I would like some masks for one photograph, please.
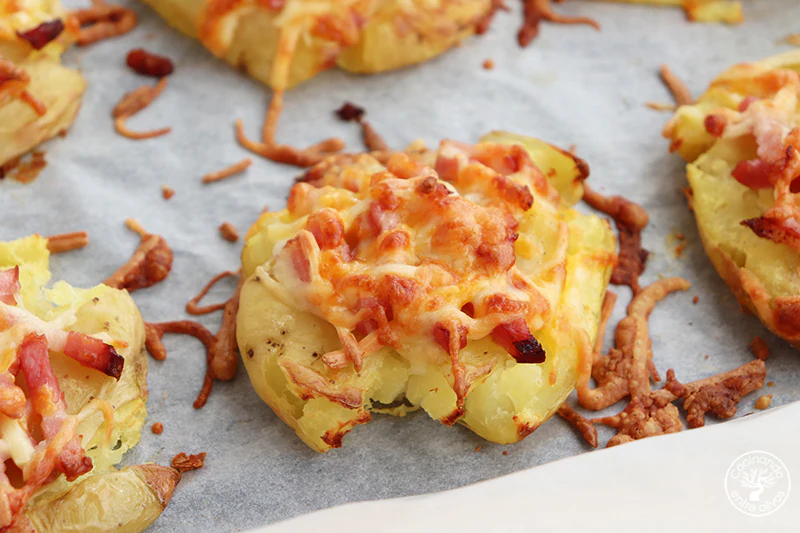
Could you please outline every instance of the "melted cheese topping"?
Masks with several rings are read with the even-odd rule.
[[[289,306],[317,314],[337,328],[345,353],[362,350],[365,355],[386,344],[396,348],[420,342],[446,344],[454,337],[464,342],[487,337],[498,327],[520,319],[534,332],[544,324],[552,305],[531,280],[515,266],[518,218],[531,207],[540,172],[529,160],[515,160],[522,152],[516,146],[488,145],[469,146],[455,144],[443,146],[439,156],[450,183],[441,180],[435,170],[402,154],[393,155],[385,169],[359,155],[363,166],[338,168],[311,185],[303,182],[293,186],[288,203],[289,220],[275,224],[271,231],[287,236],[276,244],[271,261],[257,269],[258,278]],[[478,161],[500,164],[515,180]],[[342,366],[338,355],[324,360],[333,366]]]

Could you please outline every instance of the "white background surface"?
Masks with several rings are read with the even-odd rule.
[[[797,0],[745,1],[747,22],[739,27],[688,24],[681,10],[574,1],[555,7],[561,13],[593,16],[604,26],[601,33],[587,27],[543,25],[540,38],[527,50],[516,47],[519,13],[499,14],[490,33],[420,67],[373,77],[359,77],[332,70],[289,93],[278,138],[302,146],[331,135],[343,136],[352,147],[360,147],[357,128],[335,121],[331,112],[348,99],[367,108],[371,122],[398,149],[420,136],[433,146],[443,137],[473,142],[490,129],[501,128],[539,137],[564,147],[574,144],[592,167],[591,183],[608,193],[623,193],[647,207],[653,221],[643,237],[653,253],[644,283],[664,274],[686,276],[695,287],[658,305],[651,319],[655,362],[663,373],[672,366],[682,382],[704,377],[751,361],[747,345],[755,335],[763,335],[774,352],[767,365],[775,406],[800,399],[800,357],[744,313],[706,259],[681,190],[685,184],[682,161],[669,154],[659,131],[669,116],[642,107],[646,100],[670,101],[655,72],[661,63],[669,63],[698,95],[714,75],[736,61],[756,59],[788,49],[777,41],[800,28]],[[78,230],[90,231],[91,247],[53,258],[54,276],[84,287],[98,283],[128,259],[139,238],[122,225],[126,217],[137,217],[149,231],[164,235],[176,253],[173,272],[166,282],[134,294],[145,318],[151,321],[182,319],[184,303],[216,272],[237,268],[240,246],[220,239],[216,227],[228,219],[243,233],[265,204],[280,209],[298,170],[258,160],[244,175],[205,187],[200,176],[249,156],[233,139],[233,120],[242,117],[252,137],[259,133],[268,91],[209,55],[198,44],[174,32],[143,5],[126,1],[140,13],[140,26],[124,37],[68,53],[66,62],[80,66],[90,82],[82,110],[69,136],[46,145],[49,166],[33,184],[24,186],[7,179],[0,183],[0,239]],[[345,437],[345,447],[323,456],[308,450],[253,393],[243,369],[233,383],[217,384],[207,406],[198,412],[191,407],[206,368],[200,344],[185,337],[166,337],[170,355],[164,363],[150,361],[149,423],[163,421],[165,432],[158,437],[144,430],[141,442],[125,461],[167,463],[176,452],[208,452],[205,469],[186,475],[154,532],[234,531],[251,528],[345,502],[420,494],[457,487],[585,452],[589,449],[562,420],[553,419],[520,444],[506,447],[488,444],[463,428],[447,428],[418,413],[403,419],[380,416]],[[136,143],[114,134],[110,114],[122,93],[148,82],[123,66],[126,52],[138,46],[170,56],[177,64],[168,89],[149,109],[128,122],[132,129],[173,126],[172,135]],[[686,234],[687,249],[679,261],[665,238],[677,230]],[[610,469],[626,468],[629,445],[605,455]],[[664,507],[693,514],[677,490],[662,499]],[[234,285],[225,281],[210,299],[225,299]],[[161,198],[161,184],[169,184],[177,193],[168,203]],[[750,413],[758,392],[743,400],[739,413]],[[629,295],[620,290],[618,319]],[[480,67],[487,57],[497,65],[491,72]],[[215,331],[219,316],[202,318]],[[531,498],[555,488],[538,485]],[[582,462],[564,468],[580,476]],[[574,509],[584,509],[590,502],[575,498]],[[72,8],[87,2],[68,0]],[[602,443],[612,434],[603,430]],[[734,457],[719,457],[727,465]]]

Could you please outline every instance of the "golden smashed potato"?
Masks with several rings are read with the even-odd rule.
[[[445,51],[473,33],[478,22],[491,8],[492,0],[289,0],[273,3],[276,7],[254,0],[221,1],[185,0],[144,0],[173,26],[190,36],[199,39],[212,53],[276,89],[287,89],[335,65],[352,72],[371,73],[399,68],[424,61]]]
[[[71,125],[79,109],[86,82],[78,71],[60,65],[60,56],[75,39],[77,30],[58,0],[42,0],[36,1],[0,0],[0,166],[30,151],[43,142],[67,130]],[[27,40],[20,35],[29,35]]]
[[[800,52],[794,51],[753,63],[736,65],[716,78],[695,104],[680,107],[665,129],[664,134],[671,142],[671,148],[688,160],[687,173],[691,191],[691,201],[705,249],[719,273],[744,305],[751,309],[771,331],[795,344],[800,343],[800,252],[798,226],[800,220],[795,191],[798,184],[795,179],[800,173],[800,108],[797,103],[800,85]]]
[[[4,391],[0,405],[0,438],[11,460],[23,471],[22,485],[36,490],[21,500],[22,508],[14,509],[19,495],[4,475],[0,478],[0,519],[6,527],[12,519],[11,531],[60,532],[140,532],[160,515],[181,476],[172,469],[155,465],[140,465],[116,471],[113,467],[138,440],[146,417],[147,383],[147,361],[144,349],[144,323],[129,293],[100,285],[88,290],[73,288],[61,280],[47,289],[49,280],[47,240],[37,235],[10,242],[0,242],[0,348],[0,387]],[[28,398],[35,398],[33,409],[43,409],[41,429],[30,425],[34,419],[14,418],[12,397],[20,389]],[[50,452],[42,457],[30,443],[28,433],[41,431]],[[51,469],[48,456],[58,454],[54,473],[64,472],[51,481],[37,478],[35,472]],[[49,398],[46,409],[41,398]]]
[[[392,155],[382,164],[369,154],[331,157],[313,169],[291,191],[287,209],[263,214],[248,232],[242,256],[244,277],[237,323],[238,344],[255,390],[310,448],[323,452],[341,445],[344,434],[377,412],[402,416],[419,408],[448,425],[459,422],[489,440],[500,443],[518,442],[551,417],[576,385],[580,365],[591,365],[591,354],[584,349],[596,336],[602,303],[612,268],[616,264],[615,239],[606,221],[570,208],[579,199],[587,168],[584,162],[539,140],[498,132],[476,146],[446,141],[436,151]]]
[[[593,0],[598,1],[621,3],[629,3],[646,4],[669,7],[673,6],[680,7],[684,9],[689,20],[696,22],[721,22],[731,24],[736,24],[740,23],[744,20],[741,1],[735,0]]]

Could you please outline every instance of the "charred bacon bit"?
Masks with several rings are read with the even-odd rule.
[[[140,48],[130,50],[126,58],[126,64],[133,70],[139,74],[152,77],[161,78],[172,74],[174,70],[174,66],[171,60],[165,57],[157,55]]]
[[[507,12],[511,9],[505,4],[505,0],[492,0],[492,4],[488,11],[477,21],[475,32],[478,35],[482,35],[488,31],[495,16],[498,10],[502,10]]]
[[[201,468],[204,466],[204,461],[207,454],[203,452],[196,454],[187,455],[184,451],[174,456],[171,463],[172,467],[183,473]]]
[[[619,261],[612,274],[611,283],[618,285],[629,285],[635,293],[641,290],[638,279],[640,275],[644,272],[649,252],[641,247],[641,232],[649,222],[649,218],[645,210],[639,205],[620,196],[605,197],[584,183],[584,200],[592,207],[611,216],[614,220],[619,232]]]
[[[188,314],[193,315],[201,315],[211,313],[225,308],[226,303],[221,303],[204,306],[198,306],[199,303],[213,286],[222,279],[229,276],[238,276],[238,272],[226,271],[215,276],[203,287],[201,291],[188,302],[185,309]]]
[[[363,140],[367,149],[372,152],[376,152],[390,151],[389,147],[380,134],[373,128],[371,124],[364,119],[366,113],[365,109],[349,102],[345,102],[342,107],[335,112],[340,119],[347,122],[357,122],[361,127]]]
[[[54,20],[41,23],[39,26],[24,32],[17,32],[18,37],[26,41],[36,50],[40,50],[57,38],[63,31],[65,27],[62,19],[54,19]]]
[[[127,138],[134,140],[143,140],[158,137],[172,132],[170,127],[143,132],[134,132],[128,129],[126,125],[126,120],[149,106],[152,101],[160,95],[167,85],[167,78],[163,77],[155,86],[143,86],[126,93],[115,107],[112,114],[114,118],[114,123],[116,131]]]
[[[690,91],[683,81],[675,75],[667,65],[660,65],[659,73],[662,80],[672,95],[675,101],[679,105],[691,105],[694,101]]]
[[[584,417],[576,411],[568,404],[564,402],[557,413],[579,431],[581,435],[592,448],[597,448],[598,444],[598,435],[597,430],[590,420]]]
[[[16,296],[19,292],[21,288],[19,281],[19,265],[12,268],[4,270],[0,270],[0,302],[9,305],[16,305]]]
[[[132,30],[137,25],[137,17],[133,10],[120,6],[101,3],[96,3],[88,8],[73,11],[72,15],[76,18],[81,27],[78,36],[77,45],[84,46],[102,40],[122,35]]]
[[[165,279],[171,270],[173,255],[172,251],[162,236],[143,232],[141,242],[129,260],[109,277],[103,283],[111,288],[126,289],[130,292],[139,289],[149,287]],[[136,228],[141,228],[134,220],[130,225]]]
[[[770,350],[764,339],[758,336],[756,336],[752,341],[749,346],[751,351],[756,358],[764,361],[768,359],[770,355]]]
[[[667,381],[665,388],[677,397],[684,399],[684,408],[687,412],[687,422],[690,428],[702,427],[705,423],[705,414],[709,412],[720,418],[732,418],[736,413],[738,404],[742,397],[759,388],[763,387],[766,375],[765,363],[761,360],[755,360],[731,371],[684,385],[677,381],[674,371],[670,369],[667,374]]]
[[[546,359],[546,355],[544,349],[538,341],[532,334],[524,318],[518,318],[495,327],[491,334],[492,341],[507,350],[510,355],[519,363],[524,364],[538,364],[543,363]]]
[[[48,251],[52,254],[57,254],[85,247],[89,244],[88,234],[84,231],[54,235],[47,238],[47,245]]]
[[[252,165],[252,159],[246,158],[238,162],[223,169],[207,174],[202,178],[202,182],[206,184],[222,180],[242,172]]]
[[[518,33],[518,42],[521,47],[525,47],[533,41],[538,35],[541,21],[544,20],[559,24],[583,24],[591,26],[597,30],[601,29],[600,24],[592,18],[586,17],[569,17],[560,15],[554,12],[551,4],[551,0],[523,0],[523,8],[524,22]]]
[[[722,136],[727,125],[727,120],[724,115],[710,114],[705,117],[704,122],[704,126],[707,132],[714,137],[718,138]]]
[[[95,369],[119,381],[124,367],[124,358],[119,355],[113,347],[96,338],[78,332],[70,331],[67,336],[64,354],[78,362],[83,366]]]

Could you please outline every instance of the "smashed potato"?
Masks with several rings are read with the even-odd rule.
[[[147,388],[146,383],[147,361],[144,349],[144,323],[129,293],[100,285],[88,290],[76,289],[61,281],[46,289],[49,280],[47,239],[35,236],[0,244],[0,414],[0,429],[3,457],[21,471],[20,484],[10,484],[8,469],[0,477],[0,527],[10,526],[10,531],[140,532],[152,523],[162,511],[180,477],[173,469],[152,465],[140,465],[116,471],[113,467],[138,440],[146,415]],[[24,411],[15,410],[21,399]],[[31,417],[22,414],[31,408]]]
[[[493,0],[290,0],[265,4],[254,0],[144,0],[173,26],[186,34],[198,39],[213,53],[275,89],[288,89],[335,65],[353,72],[372,73],[399,68],[424,61],[445,51],[473,33],[480,19],[491,9]]]
[[[541,141],[498,132],[474,146],[445,140],[437,151],[390,154],[384,165],[368,154],[334,156],[314,168],[292,189],[286,210],[263,214],[247,234],[242,256],[244,277],[237,323],[238,344],[255,390],[309,447],[322,452],[341,446],[343,436],[357,424],[368,422],[373,411],[401,416],[420,408],[447,425],[459,422],[487,439],[499,443],[517,443],[553,415],[575,386],[581,365],[591,364],[591,354],[582,349],[595,338],[606,287],[616,261],[615,240],[607,222],[569,207],[577,200],[588,168],[582,161]]]
[[[754,63],[737,65],[717,77],[695,104],[680,107],[665,129],[664,134],[671,142],[671,149],[678,152],[688,161],[687,174],[691,189],[691,203],[706,251],[720,274],[742,303],[755,313],[771,331],[797,345],[800,341],[800,236],[797,229],[800,218],[795,192],[800,171],[800,108],[797,103],[800,86],[800,52],[794,51]]]
[[[75,41],[78,29],[57,0],[33,2],[21,2],[13,0],[0,0],[0,166],[28,152],[43,142],[68,129],[77,114],[86,83],[78,71],[60,65],[60,57],[68,45]]]

